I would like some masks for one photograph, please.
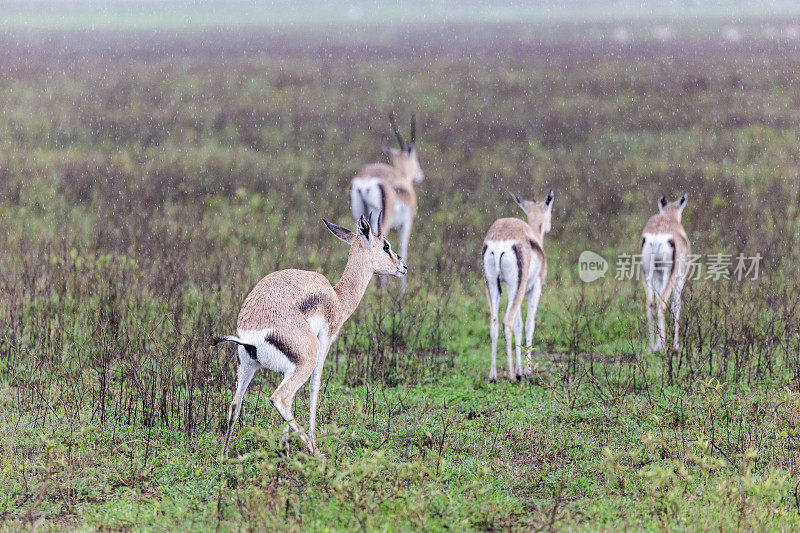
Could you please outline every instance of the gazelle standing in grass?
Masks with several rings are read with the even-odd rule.
[[[411,117],[410,141],[405,141],[400,132],[392,112],[390,116],[390,123],[399,144],[399,148],[384,147],[384,151],[390,154],[392,165],[378,163],[364,166],[351,181],[351,209],[354,220],[365,217],[373,227],[378,223],[377,218],[381,217],[380,223],[385,230],[397,229],[399,233],[398,251],[401,257],[407,258],[408,248],[413,221],[417,211],[417,201],[414,186],[425,178],[419,163],[417,150],[415,145],[416,135],[415,117]],[[404,277],[401,285],[404,290],[406,281]],[[381,278],[381,286],[385,286],[385,279]]]
[[[523,372],[521,356],[522,344],[522,320],[521,307],[524,296],[528,296],[527,313],[525,324],[525,346],[531,348],[535,324],[535,316],[547,269],[543,243],[543,235],[550,231],[553,194],[551,190],[543,202],[527,201],[513,194],[513,199],[527,215],[527,222],[517,218],[500,218],[492,224],[484,240],[482,256],[485,286],[491,317],[491,359],[490,382],[498,379],[496,366],[498,329],[498,311],[502,289],[501,285],[505,283],[508,293],[508,304],[503,320],[509,379],[514,380],[531,372],[530,352],[526,352],[526,365]],[[516,343],[516,373],[512,356],[512,327]]]
[[[685,193],[678,201],[668,202],[663,196],[658,199],[658,214],[651,216],[644,228],[641,239],[641,265],[643,273],[643,281],[646,292],[646,310],[649,334],[649,346],[651,351],[666,350],[665,312],[668,299],[672,292],[672,301],[671,308],[674,319],[673,350],[679,351],[679,320],[681,308],[681,293],[684,285],[687,268],[687,262],[690,251],[690,244],[681,222],[682,212],[688,199]],[[658,316],[658,338],[654,339],[653,313],[657,306]]]
[[[338,283],[333,287],[321,273],[292,269],[277,271],[260,280],[245,299],[238,316],[237,335],[214,339],[213,345],[226,340],[238,344],[237,388],[229,410],[227,430],[222,453],[227,453],[234,425],[241,411],[244,394],[257,370],[267,368],[285,376],[269,399],[287,424],[284,430],[284,443],[290,430],[301,432],[292,410],[293,400],[299,388],[310,378],[310,408],[308,434],[300,433],[302,441],[311,453],[318,453],[315,435],[315,421],[323,366],[330,346],[345,321],[355,311],[374,273],[403,277],[408,269],[404,260],[395,253],[381,231],[380,222],[376,234],[365,217],[360,217],[357,223],[357,234],[322,219],[332,234],[350,245],[347,265]]]

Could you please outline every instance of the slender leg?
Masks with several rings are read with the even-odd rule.
[[[497,345],[499,329],[498,310],[499,312],[500,293],[498,288],[497,279],[487,283],[487,298],[489,302],[490,314],[491,352],[491,366],[489,379],[493,382],[497,380]]]
[[[521,307],[517,309],[514,324],[514,328],[516,364],[516,378],[519,380],[522,376],[522,347],[523,325],[521,314]],[[521,288],[517,290],[522,290]]]
[[[521,307],[527,285],[528,275],[528,262],[525,257],[521,258],[521,267],[518,271],[518,261],[511,253],[501,257],[500,267],[506,280],[509,292],[508,306],[503,321],[507,355],[509,379],[513,381],[517,378],[514,367],[512,352],[512,327],[518,330],[517,359],[521,361],[521,338],[522,334]]]
[[[673,291],[672,304],[672,311],[674,322],[673,345],[673,350],[678,353],[679,349],[679,321],[681,309],[681,295],[684,282],[684,276],[679,274],[676,280]]]
[[[301,430],[295,419],[292,409],[292,404],[297,391],[309,378],[316,367],[319,342],[315,336],[308,340],[309,346],[293,372],[287,373],[281,383],[270,398],[271,402],[293,431],[300,433],[300,438],[312,454],[315,452],[312,442]]]
[[[499,277],[494,260],[493,252],[488,252],[484,257],[484,272],[485,290],[488,302],[490,314],[491,354],[490,382],[495,382],[497,378],[497,344],[499,329],[499,322],[498,318],[499,304],[501,295],[499,281]]]
[[[323,365],[330,345],[326,343],[320,345],[320,351],[317,364],[310,378],[309,384],[310,394],[309,432],[309,436],[315,450],[317,450],[316,437],[315,438],[316,416],[320,390]]]
[[[653,315],[656,306],[655,302],[654,293],[653,282],[649,275],[645,272],[644,283],[646,294],[646,313],[648,322],[649,348],[651,352],[656,352],[658,349],[655,343],[654,334],[654,328]]]
[[[234,425],[241,411],[244,394],[257,370],[261,367],[259,364],[251,359],[245,352],[244,348],[239,346],[239,358],[240,362],[237,371],[237,388],[232,402],[229,409],[228,418],[228,425],[225,440],[222,450],[222,456],[227,454]]]
[[[412,220],[409,218],[399,229],[399,255],[408,262],[408,249],[412,224]],[[406,277],[404,276],[401,280],[401,290],[404,294],[407,284]]]
[[[362,216],[364,209],[364,203],[358,189],[357,185],[351,185],[350,198],[351,196],[351,212],[354,220],[357,225],[359,217]]]
[[[525,374],[530,375],[532,371],[531,354],[533,343],[533,338],[535,327],[535,317],[538,307],[538,305],[542,290],[541,282],[538,278],[528,295],[526,323],[525,327],[527,352],[526,353],[526,361]]]
[[[513,357],[513,334],[512,330],[516,317],[517,311],[514,307],[514,303],[517,294],[520,290],[515,280],[506,283],[509,291],[508,298],[508,304],[503,321],[504,336],[506,349],[508,376],[511,381],[516,380]]]
[[[664,351],[666,350],[666,333],[665,322],[666,300],[663,298],[659,297],[657,304],[658,314],[658,349]]]

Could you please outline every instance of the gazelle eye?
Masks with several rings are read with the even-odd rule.
[[[390,252],[390,247],[389,243],[385,241],[384,244],[383,248],[386,253],[389,254]]]

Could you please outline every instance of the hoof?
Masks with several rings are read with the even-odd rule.
[[[489,378],[489,382],[492,384],[496,383],[496,378]]]

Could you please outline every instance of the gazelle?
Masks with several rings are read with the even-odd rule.
[[[357,224],[357,234],[322,219],[332,234],[350,245],[347,265],[338,283],[333,287],[321,273],[292,269],[277,271],[260,280],[245,299],[238,316],[237,335],[213,339],[213,345],[226,340],[238,344],[237,388],[229,410],[226,435],[222,453],[227,453],[234,425],[241,411],[244,394],[257,370],[264,368],[284,374],[284,378],[271,396],[270,401],[286,422],[283,440],[285,444],[289,429],[301,432],[292,412],[293,400],[299,388],[310,378],[310,408],[308,434],[300,433],[302,441],[311,453],[317,453],[315,422],[323,365],[330,346],[345,321],[355,311],[374,273],[403,277],[408,270],[405,261],[395,253],[381,231],[380,222],[376,234],[365,217],[360,217]]]
[[[543,235],[550,231],[553,194],[550,190],[543,202],[527,201],[513,194],[512,198],[527,215],[527,222],[517,218],[502,218],[495,221],[488,231],[484,241],[482,255],[485,286],[491,317],[491,360],[490,381],[497,380],[497,367],[498,310],[502,289],[500,284],[505,283],[508,290],[508,304],[503,321],[508,367],[509,380],[519,379],[523,373],[521,355],[522,320],[521,305],[524,297],[528,296],[527,313],[525,324],[526,346],[531,347],[535,324],[535,316],[547,269],[543,243]],[[516,341],[516,375],[512,354],[512,327]],[[526,355],[525,375],[531,373],[531,361],[529,351]]]
[[[375,225],[379,216],[381,224],[386,230],[397,229],[399,233],[398,249],[401,257],[407,258],[412,223],[417,212],[417,200],[413,184],[423,181],[424,175],[419,163],[417,150],[415,144],[416,134],[415,117],[411,117],[410,141],[405,141],[400,132],[393,113],[390,116],[390,124],[399,143],[399,148],[390,148],[384,144],[384,151],[390,154],[392,165],[378,163],[364,166],[351,181],[351,209],[354,220],[362,216],[366,217],[371,225]],[[401,283],[405,290],[405,277]],[[381,285],[385,286],[385,279],[381,279]]]
[[[668,202],[663,196],[658,199],[658,213],[650,217],[644,228],[641,239],[641,265],[643,273],[643,281],[646,292],[646,307],[649,335],[649,346],[651,351],[666,350],[665,311],[667,302],[672,292],[672,303],[671,308],[674,319],[673,349],[677,351],[679,347],[679,319],[681,307],[681,294],[684,284],[687,268],[687,260],[690,253],[690,244],[681,222],[682,212],[688,199],[685,193],[678,201]],[[658,312],[658,339],[654,340],[653,312],[657,306]]]

